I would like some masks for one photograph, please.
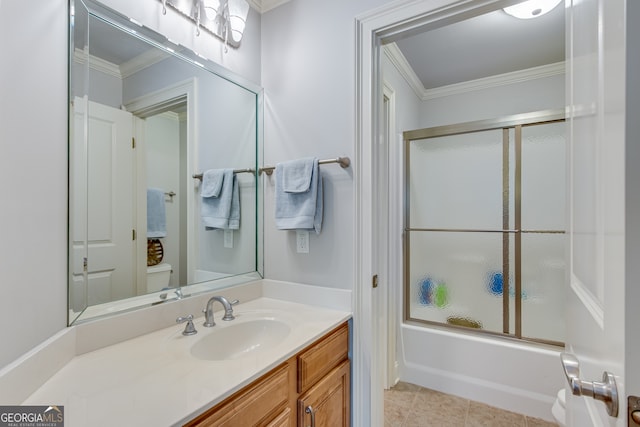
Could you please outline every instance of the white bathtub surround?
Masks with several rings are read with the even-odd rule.
[[[519,342],[452,331],[439,328],[430,328],[404,324],[401,329],[400,346],[400,379],[443,392],[463,397],[503,409],[546,420],[553,421],[551,411],[558,389],[563,387],[564,376],[561,368],[559,355],[560,349],[532,345]]]
[[[198,334],[191,336],[182,336],[184,325],[175,324],[175,319],[170,327],[75,357],[22,403],[28,405],[45,405],[54,403],[65,406],[65,426],[99,426],[180,425],[196,416],[278,365],[332,329],[350,318],[351,313],[262,297],[235,306],[236,321],[220,322],[213,328],[203,328],[201,315],[194,321]],[[215,332],[257,318],[274,319],[285,323],[291,331],[278,345],[251,353],[236,359],[217,361],[201,360],[191,355],[190,349],[199,340]],[[220,319],[222,313],[218,311],[215,318]]]

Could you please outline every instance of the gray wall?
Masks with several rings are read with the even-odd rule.
[[[353,158],[355,131],[355,34],[354,17],[389,2],[384,0],[336,0],[316,1],[294,0],[264,14],[262,20],[262,83],[265,93],[265,164],[271,164],[303,157],[315,156],[321,159],[345,155]],[[295,232],[276,230],[273,219],[274,177],[266,180],[265,193],[265,274],[267,278],[345,289],[353,289],[354,235],[354,191],[353,180],[355,165],[350,169],[343,170],[337,165],[321,166],[324,177],[324,221],[321,235],[311,233],[309,254],[297,254]]]
[[[0,50],[3,56],[0,75],[0,180],[3,184],[2,205],[0,212],[2,235],[0,242],[0,285],[3,296],[0,300],[0,367],[4,366],[33,347],[65,327],[67,319],[67,294],[66,290],[67,258],[66,250],[67,230],[67,2],[63,0],[39,0],[31,4],[26,15],[24,2],[16,0],[0,1]]]

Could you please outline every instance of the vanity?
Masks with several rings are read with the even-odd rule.
[[[283,426],[305,426],[308,420],[313,427],[317,421],[320,425],[343,426],[350,426],[350,363],[348,357],[348,324],[344,323],[311,344],[279,366],[186,424],[186,426],[237,426],[264,425],[272,427]]]
[[[222,322],[223,309],[215,311],[216,326],[210,328],[202,327],[203,317],[194,318],[194,325],[199,333],[189,336],[183,336],[184,324],[177,324],[75,356],[24,401],[24,405],[64,405],[66,426],[140,426],[144,425],[231,426],[263,425],[274,426],[312,425],[312,416],[319,425],[350,425],[350,409],[349,312],[278,299],[279,293],[286,293],[287,284],[251,285],[260,291],[254,294],[257,298],[244,301],[234,307],[235,320]],[[95,335],[95,331],[76,331],[76,346],[79,353],[85,345],[81,341]],[[154,317],[164,317],[158,311],[172,308],[168,307],[154,307]],[[197,298],[201,304],[209,294]]]

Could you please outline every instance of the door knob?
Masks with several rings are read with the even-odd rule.
[[[577,396],[588,396],[605,403],[609,415],[616,418],[618,414],[618,393],[614,375],[606,371],[603,373],[602,382],[592,382],[581,380],[579,377],[580,372],[578,359],[572,354],[566,353],[561,353],[561,360],[565,375],[570,385],[573,394]]]

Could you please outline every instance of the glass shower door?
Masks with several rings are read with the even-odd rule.
[[[468,130],[446,134],[447,129],[461,129],[455,126],[422,130],[425,138],[405,138],[406,181],[405,186],[405,318],[410,321],[443,324],[559,344],[565,335],[561,312],[564,276],[564,125],[561,121]]]

